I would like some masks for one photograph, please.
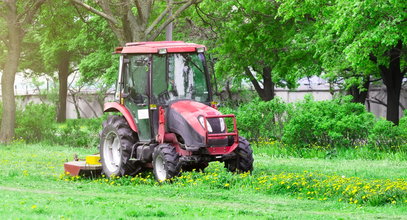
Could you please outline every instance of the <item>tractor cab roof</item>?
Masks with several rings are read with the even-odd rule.
[[[206,50],[205,46],[197,44],[191,43],[186,43],[182,41],[153,41],[151,42],[136,42],[128,43],[123,47],[118,47],[114,50],[116,54],[153,54],[155,53],[159,54],[172,53],[195,52],[202,52]]]

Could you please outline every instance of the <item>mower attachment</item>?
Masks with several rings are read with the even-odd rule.
[[[66,173],[72,176],[79,176],[92,177],[101,176],[102,166],[99,161],[100,157],[99,155],[88,155],[90,156],[86,156],[86,160],[80,160],[76,159],[75,161],[71,161],[64,164],[64,168],[65,172]]]

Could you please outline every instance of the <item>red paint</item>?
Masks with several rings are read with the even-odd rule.
[[[198,48],[207,48],[203,45],[202,45],[191,43],[186,43],[182,41],[154,41],[150,42],[139,42],[127,43],[125,47],[120,47],[116,48],[115,53],[132,54],[132,53],[145,54],[158,53],[159,49],[167,49],[167,53],[173,53],[192,52],[196,52],[197,47]]]
[[[187,100],[183,101],[178,101],[171,105],[171,108],[182,115],[184,118],[191,126],[193,128],[202,136],[205,137],[207,133],[206,129],[203,128],[198,119],[199,116],[221,116],[222,114],[218,111],[204,104],[194,101]]]
[[[171,105],[171,108],[181,114],[184,118],[201,136],[205,137],[205,143],[208,143],[208,140],[213,139],[223,139],[229,136],[234,136],[234,143],[232,146],[216,147],[208,147],[208,152],[212,155],[219,155],[226,154],[230,153],[235,150],[238,145],[238,134],[235,116],[231,114],[227,115],[223,115],[217,110],[204,104],[194,101],[187,100],[183,101],[178,101]],[[233,118],[234,125],[233,127],[233,131],[227,133],[209,134],[207,127],[207,118]],[[177,140],[174,134],[170,134],[166,133],[164,142],[168,142],[173,143],[176,148],[178,153],[182,155],[190,155],[191,152],[184,150],[180,148]],[[205,126],[203,128],[198,119],[199,115],[200,116],[204,117]]]
[[[228,154],[232,152],[237,148],[238,144],[239,143],[235,143],[231,146],[219,147],[208,147],[207,149],[209,153],[209,154],[214,155],[221,155]]]
[[[125,106],[115,102],[109,102],[104,104],[104,112],[121,112],[123,116],[124,116],[130,127],[134,132],[138,132],[138,129],[136,124],[135,123],[134,118],[127,108]]]
[[[230,114],[226,115],[209,116],[205,116],[205,129],[207,130],[207,118],[232,118],[233,120],[233,132],[228,132],[227,127],[226,129],[226,133],[210,134],[207,131],[206,133],[206,141],[207,143],[209,139],[215,139],[224,137],[229,136],[234,136],[234,143],[238,143],[239,138],[238,133],[236,119],[234,115],[233,114]],[[226,124],[225,125],[226,127]]]
[[[123,48],[124,47],[118,47],[116,48],[114,53],[117,54],[121,53]]]
[[[77,165],[75,164],[69,163],[65,163],[64,166],[65,173],[69,173],[69,175],[74,176],[78,176],[80,171],[82,167],[82,166]]]
[[[83,161],[72,161],[70,162],[64,163],[64,168],[66,175],[69,171],[69,175],[74,176],[84,175],[89,174],[97,175],[101,173],[102,169],[102,165],[90,165],[85,163],[87,162]]]
[[[165,110],[160,106],[158,110],[159,110],[159,120],[158,133],[156,139],[157,142],[161,144],[164,143],[165,131]]]

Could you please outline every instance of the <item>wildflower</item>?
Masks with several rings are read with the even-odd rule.
[[[33,206],[30,208],[35,209],[38,207],[36,205],[31,205]]]

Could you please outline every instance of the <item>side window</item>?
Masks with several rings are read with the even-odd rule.
[[[148,91],[147,89],[148,83],[148,72],[149,70],[148,57],[144,55],[138,56],[129,56],[129,62],[127,65],[126,71],[125,77],[126,75],[125,86],[125,91],[134,102],[139,103],[143,103],[148,99],[146,99]]]
[[[154,55],[153,58],[153,67],[152,65],[153,70],[153,74],[152,78],[153,84],[153,96],[157,98],[161,95],[167,91],[167,86],[166,65],[166,56],[164,55]]]

